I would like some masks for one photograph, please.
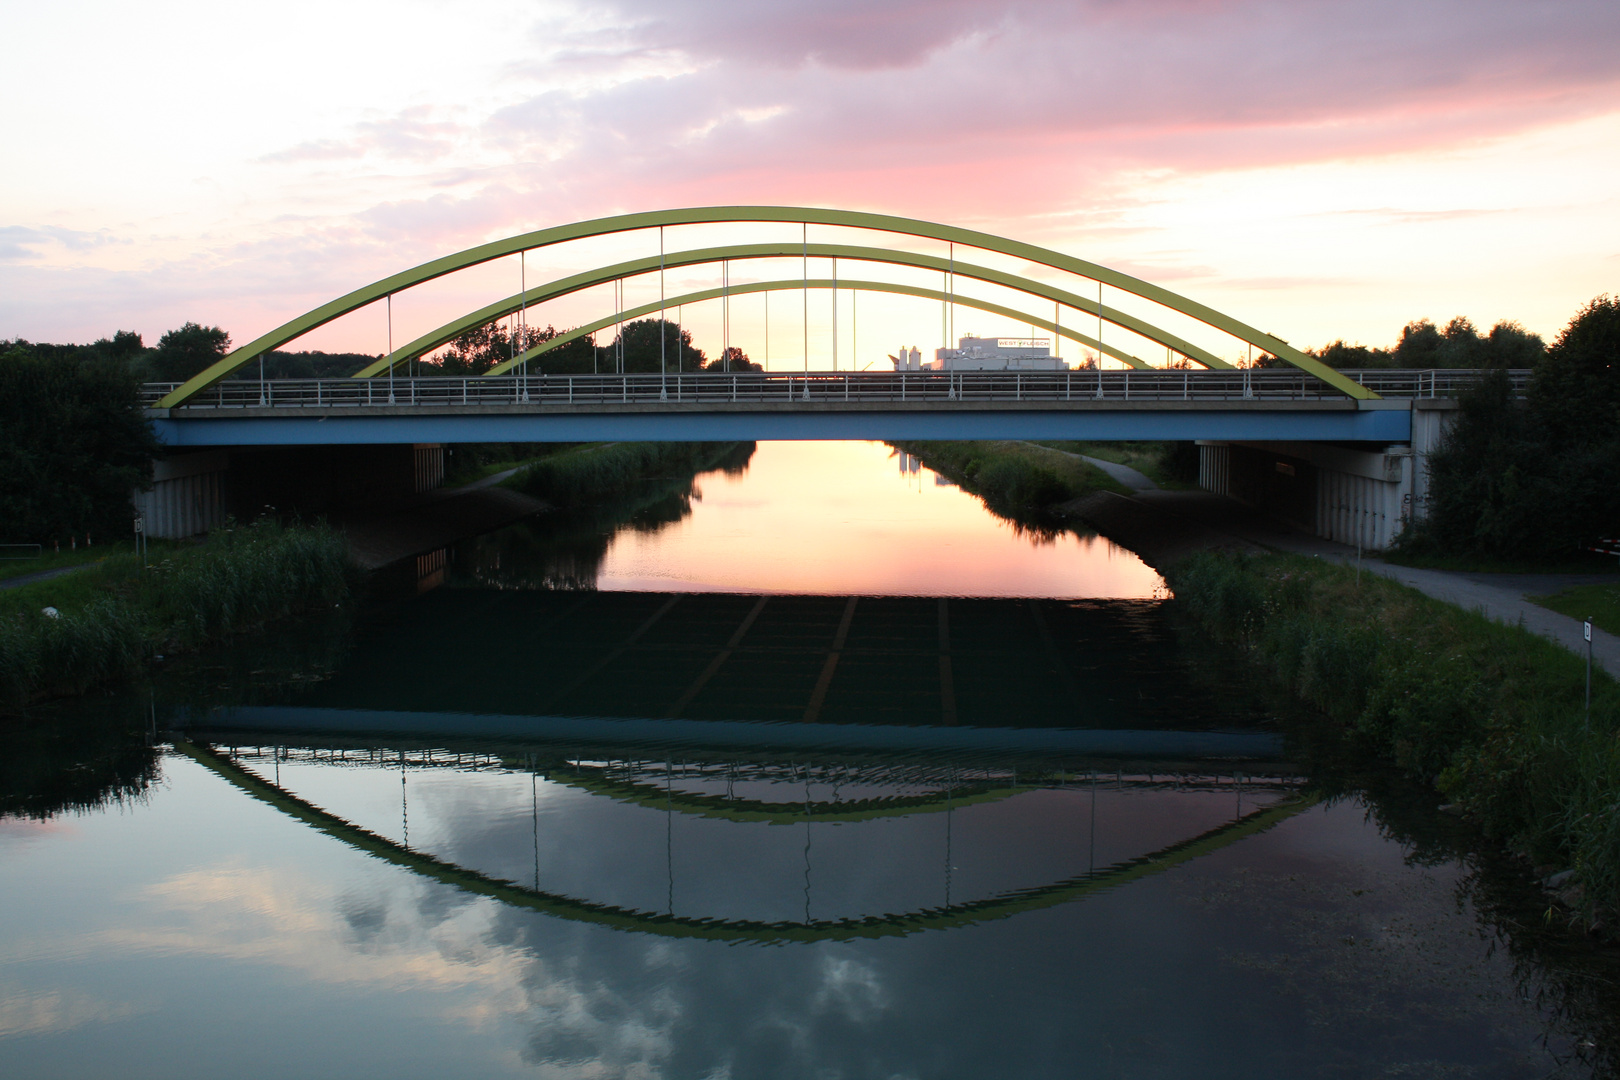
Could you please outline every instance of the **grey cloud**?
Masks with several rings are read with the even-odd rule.
[[[15,261],[40,257],[46,248],[57,245],[71,251],[85,251],[117,243],[128,243],[103,230],[93,232],[48,226],[32,227],[14,225],[0,227],[0,261]]]

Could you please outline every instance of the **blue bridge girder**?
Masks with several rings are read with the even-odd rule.
[[[674,441],[966,439],[1183,440],[1406,442],[1411,438],[1414,401],[1449,396],[1478,379],[1478,372],[1348,372],[1383,396],[1376,400],[1354,400],[1298,370],[1254,369],[1235,371],[868,372],[616,374],[251,381],[224,380],[179,409],[147,409],[158,438],[173,447],[643,440]],[[174,384],[148,384],[144,400],[156,403]]]

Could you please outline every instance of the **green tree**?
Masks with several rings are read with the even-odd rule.
[[[756,372],[764,370],[762,365],[750,360],[740,347],[732,346],[723,350],[721,357],[711,361],[702,369],[709,372]]]
[[[150,360],[153,377],[158,381],[179,382],[187,380],[222,359],[230,349],[230,334],[218,327],[205,327],[189,321],[180,328],[163,334]]]
[[[1441,448],[1429,457],[1430,501],[1428,518],[1408,542],[1449,552],[1513,558],[1567,559],[1598,539],[1620,535],[1620,305],[1620,301],[1602,295],[1580,309],[1551,348],[1542,352],[1540,339],[1514,324],[1499,324],[1488,339],[1475,335],[1475,357],[1495,361],[1491,378],[1462,398],[1458,417]],[[1505,368],[1529,355],[1537,356],[1525,402],[1514,398]]]
[[[626,324],[614,340],[614,346],[622,345],[625,368],[628,372],[658,373],[662,370],[671,373],[701,371],[707,359],[703,351],[692,346],[690,332],[670,320],[646,319]]]
[[[140,408],[138,379],[127,359],[130,349],[139,347],[137,336],[134,345],[114,339],[112,353],[101,351],[100,344],[68,350],[0,342],[0,535],[0,542],[63,542],[74,536],[122,537],[130,531],[132,491],[149,481],[152,460],[162,450]]]
[[[1394,362],[1391,350],[1372,348],[1359,344],[1351,345],[1340,339],[1316,350],[1309,350],[1310,355],[1336,369],[1390,368]]]

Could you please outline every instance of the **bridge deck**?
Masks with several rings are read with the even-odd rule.
[[[159,436],[171,445],[262,445],[522,441],[806,439],[937,439],[972,438],[1318,440],[1397,442],[1410,438],[1412,401],[1448,397],[1479,381],[1479,371],[1348,371],[1383,400],[1359,401],[1293,368],[1232,371],[880,372],[779,372],[557,375],[222,381],[177,409],[148,408]],[[153,405],[177,384],[145,385],[142,400]],[[1528,374],[1514,371],[1515,388],[1521,390]]]

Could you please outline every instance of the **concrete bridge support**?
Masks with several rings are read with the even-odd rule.
[[[1200,441],[1200,487],[1226,495],[1329,540],[1379,552],[1392,545],[1409,520],[1421,519],[1427,512],[1428,486],[1427,456],[1444,438],[1457,404],[1452,398],[1413,401],[1412,441],[1402,444]]]
[[[446,470],[442,443],[365,446],[230,447],[174,455],[155,462],[153,488],[132,495],[135,512],[142,515],[148,535],[160,538],[180,538],[202,534],[222,524],[229,514],[246,521],[268,512],[314,515],[387,504],[440,487]]]

